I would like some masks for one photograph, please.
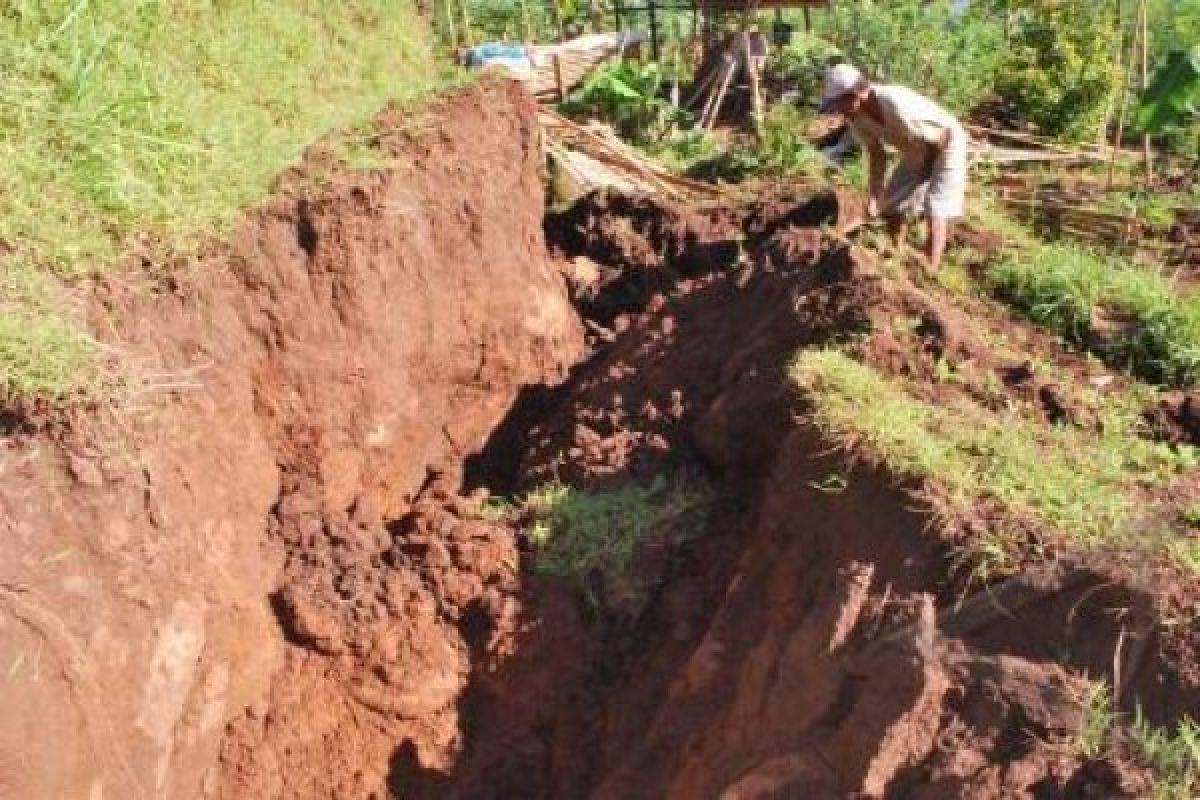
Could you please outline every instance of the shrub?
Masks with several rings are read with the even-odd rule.
[[[608,64],[594,71],[574,93],[563,103],[562,111],[575,116],[594,116],[612,124],[623,137],[640,144],[657,142],[670,125],[687,120],[688,115],[670,104],[661,95],[664,78],[661,66],[654,62],[640,63],[629,59]]]
[[[1013,32],[1003,67],[997,75],[996,88],[1023,116],[1049,135],[1078,140],[1095,135],[1120,83],[1113,56],[1119,34],[1115,7],[1109,3],[1098,3],[1093,0],[1067,0],[1052,4],[1028,0],[1013,0],[1009,4],[1015,11]]]
[[[991,93],[996,73],[1004,53],[1004,29],[998,18],[973,6],[955,11],[947,0],[897,0],[889,3],[841,3],[822,16],[820,32],[841,50],[846,59],[878,80],[908,85],[934,96],[948,108],[958,112],[966,112]]]
[[[820,37],[803,32],[797,32],[789,44],[775,52],[768,61],[765,71],[765,78],[770,83],[784,87],[788,91],[796,93],[798,101],[815,105],[819,98],[820,86],[825,68],[841,56],[841,52],[836,45]]]

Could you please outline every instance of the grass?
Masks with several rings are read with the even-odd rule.
[[[1111,408],[1100,433],[1068,426],[1047,426],[1014,413],[991,413],[972,405],[931,405],[908,394],[901,384],[835,350],[801,351],[790,368],[791,379],[812,399],[815,424],[853,450],[877,456],[897,477],[918,479],[933,487],[950,515],[968,517],[981,503],[1001,509],[1013,528],[996,525],[970,545],[967,554],[978,577],[986,579],[1018,566],[1023,531],[1030,522],[1037,530],[1085,548],[1131,551],[1170,559],[1183,569],[1196,569],[1196,552],[1171,530],[1147,523],[1155,509],[1147,507],[1143,490],[1162,486],[1196,461],[1192,448],[1174,449],[1133,436],[1137,418],[1135,409]]]
[[[1117,716],[1112,704],[1110,687],[1103,681],[1089,682],[1080,700],[1081,719],[1075,742],[1075,750],[1083,759],[1094,759],[1099,757],[1108,749],[1109,735],[1117,721]]]
[[[60,396],[80,386],[96,386],[101,373],[96,344],[87,334],[77,315],[61,295],[52,279],[26,262],[15,259],[0,263],[0,390],[0,400],[5,395],[24,395],[43,393]]]
[[[1200,795],[1200,724],[1189,718],[1183,718],[1173,731],[1155,727],[1144,718],[1139,709],[1127,733],[1137,757],[1153,770],[1157,778],[1153,796],[1154,800],[1191,800]]]
[[[1180,291],[1158,271],[1094,252],[1079,245],[1065,242],[1044,243],[983,198],[974,206],[973,215],[982,226],[1003,235],[1009,247],[1004,254],[984,269],[983,285],[988,292],[1073,345],[1091,351],[1116,368],[1124,369],[1149,382],[1187,388],[1200,380],[1200,297]]]
[[[531,520],[529,532],[535,547],[534,569],[541,573],[569,578],[574,581],[594,604],[615,607],[640,607],[646,595],[645,575],[639,574],[637,557],[645,546],[683,540],[695,533],[710,501],[708,489],[672,484],[660,480],[647,487],[631,484],[604,491],[581,490],[555,483],[544,485],[526,495],[520,504]],[[602,597],[593,589],[598,578],[602,587]]]
[[[262,200],[275,177],[323,132],[357,123],[390,100],[416,97],[436,84],[438,71],[410,3],[397,0],[350,0],[338,3],[297,0],[263,3],[252,0],[13,0],[0,18],[0,56],[5,78],[0,85],[0,239],[5,243],[5,290],[5,318],[0,327],[0,389],[60,395],[78,386],[91,350],[71,314],[57,312],[48,273],[67,279],[112,267],[148,240],[167,242],[176,252],[230,226],[241,210]]]
[[[1151,770],[1153,777],[1150,797],[1154,800],[1193,800],[1200,791],[1200,724],[1185,716],[1173,729],[1154,726],[1143,715],[1140,708],[1135,709],[1132,720],[1116,712],[1113,706],[1110,686],[1105,681],[1090,681],[1080,700],[1081,720],[1074,742],[1074,750],[1080,758],[1090,760],[1104,757],[1112,752],[1114,743],[1124,744],[1120,749]]]

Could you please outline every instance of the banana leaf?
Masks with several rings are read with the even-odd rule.
[[[1134,125],[1137,130],[1148,133],[1160,133],[1169,129],[1187,124],[1200,118],[1200,44],[1187,51],[1177,51],[1170,53],[1166,61],[1156,72],[1149,86],[1144,93],[1134,116]]]

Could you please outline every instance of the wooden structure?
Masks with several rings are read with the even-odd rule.
[[[628,21],[646,15],[652,58],[659,59],[660,29],[658,15],[664,11],[685,11],[693,13],[693,33],[697,32],[700,15],[710,18],[728,13],[750,14],[758,10],[777,10],[796,8],[804,10],[806,26],[811,29],[810,10],[829,8],[834,0],[613,0],[612,11],[617,30],[623,30]]]

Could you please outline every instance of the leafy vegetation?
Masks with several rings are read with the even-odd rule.
[[[87,371],[88,340],[54,297],[53,283],[32,273],[47,269],[69,277],[100,270],[116,262],[146,234],[180,248],[230,224],[241,209],[263,197],[275,176],[322,132],[358,121],[390,99],[413,97],[434,85],[438,73],[410,6],[390,0],[354,0],[333,4],[296,0],[267,4],[246,0],[165,2],[106,0],[22,0],[9,4],[0,19],[0,58],[5,75],[0,94],[0,235],[9,253],[3,271],[8,288],[0,334],[0,391],[62,394],[79,385]]]
[[[742,140],[737,145],[693,166],[690,174],[711,180],[720,179],[737,182],[751,175],[766,177],[793,179],[821,176],[830,165],[824,156],[807,138],[806,132],[811,113],[789,104],[780,104],[771,108],[764,117],[756,140]]]
[[[1051,4],[1032,0],[1011,0],[1006,5],[1013,12],[1014,27],[1006,55],[996,79],[996,90],[1016,107],[1023,118],[1033,122],[1048,134],[1074,140],[1097,136],[1102,118],[1111,106],[1119,80],[1113,56],[1120,36],[1115,4],[1081,0],[1065,0]]]
[[[578,116],[596,117],[612,124],[621,136],[642,145],[661,142],[675,126],[690,119],[688,115],[662,97],[664,75],[662,67],[656,63],[619,60],[596,69],[567,100],[563,105],[563,111]]]
[[[578,490],[561,484],[548,484],[526,495],[520,505],[530,518],[530,536],[535,546],[535,568],[543,573],[571,578],[593,602],[612,608],[639,608],[647,589],[645,573],[639,572],[636,557],[643,547],[683,540],[696,533],[710,500],[706,488],[673,484],[660,480],[647,487],[631,484],[607,491]],[[602,597],[596,594],[597,581],[602,588]]]
[[[999,18],[973,3],[966,10],[955,10],[949,1],[898,0],[887,3],[839,3],[818,17],[818,32],[839,49],[845,58],[879,80],[917,87],[936,97],[949,108],[961,112],[969,110],[990,94],[1004,56],[1004,26]]]
[[[842,57],[841,51],[835,44],[821,37],[801,31],[794,34],[790,42],[775,53],[768,60],[765,72],[768,81],[784,86],[795,95],[795,101],[814,105],[818,102],[824,71],[829,64]]]
[[[1108,749],[1109,735],[1118,719],[1112,705],[1110,686],[1104,681],[1089,681],[1080,701],[1081,715],[1080,728],[1076,735],[1075,750],[1084,759],[1094,759],[1100,757]]]
[[[1129,549],[1173,559],[1186,569],[1191,562],[1174,546],[1176,535],[1168,531],[1138,532],[1141,514],[1149,512],[1140,498],[1139,487],[1162,484],[1197,461],[1190,447],[1182,454],[1132,435],[1139,423],[1136,408],[1112,408],[1099,433],[1071,427],[1047,427],[1012,413],[991,413],[976,406],[930,405],[910,395],[896,382],[834,349],[799,353],[790,370],[792,380],[812,400],[812,418],[821,429],[843,440],[849,449],[879,458],[898,476],[928,481],[950,515],[969,515],[980,501],[1002,509],[1015,526],[1031,523],[1049,535],[1064,537],[1081,547]],[[1012,532],[997,526],[971,545],[976,571],[985,575],[1012,569],[1021,544]]]
[[[1154,800],[1193,800],[1200,791],[1200,724],[1189,718],[1183,718],[1173,731],[1153,726],[1138,709],[1129,732],[1137,756],[1155,771],[1157,778],[1153,796]]]

